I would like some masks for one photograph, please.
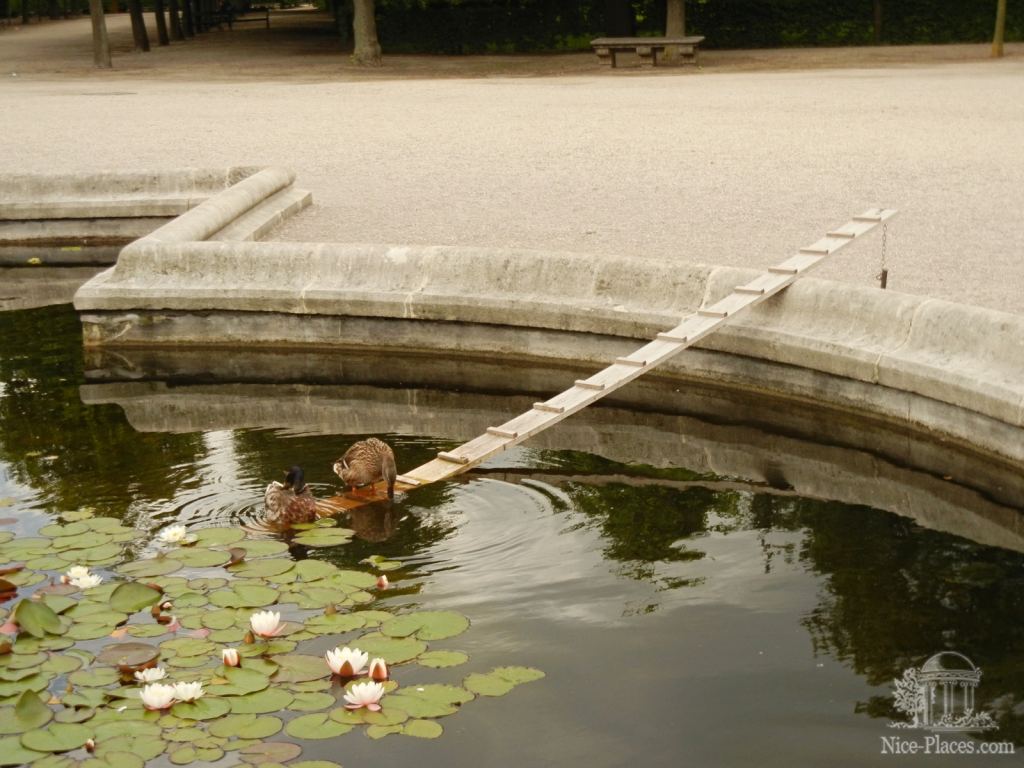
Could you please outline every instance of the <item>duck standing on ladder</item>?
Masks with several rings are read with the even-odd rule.
[[[394,498],[394,489],[397,476],[397,470],[393,451],[387,444],[375,437],[354,444],[333,465],[334,471],[353,492],[359,486],[370,485],[372,489],[376,482],[382,480],[386,483],[388,498]]]

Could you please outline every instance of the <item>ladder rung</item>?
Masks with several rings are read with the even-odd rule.
[[[454,463],[461,464],[468,464],[471,460],[467,457],[443,451],[436,454],[440,459]]]
[[[697,314],[701,316],[707,317],[720,318],[724,318],[728,316],[728,312],[724,310],[698,309]]]
[[[689,338],[685,336],[677,336],[670,333],[658,333],[656,337],[661,340],[670,341],[680,343],[687,343],[689,340]]]
[[[768,272],[775,274],[794,275],[798,273],[798,268],[788,267],[773,266],[768,268]]]
[[[854,233],[838,231],[832,231],[827,233],[827,237],[834,238],[840,238],[853,239],[858,236]]]
[[[818,248],[808,246],[810,247],[803,247],[799,249],[799,253],[803,254],[818,255],[829,255],[830,251],[827,247],[823,248]]]
[[[615,363],[625,365],[636,367],[643,367],[647,365],[647,362],[644,360],[637,360],[626,357],[619,357],[615,359]]]
[[[758,288],[746,286],[738,286],[733,290],[737,293],[758,295],[762,295],[766,292],[764,288]]]
[[[489,427],[485,430],[488,434],[499,437],[513,439],[518,437],[519,433],[514,431],[505,430],[497,427]]]
[[[882,216],[859,215],[853,217],[853,221],[867,222],[871,222],[878,223],[884,220]]]
[[[573,383],[578,387],[593,390],[601,390],[605,389],[605,385],[602,383],[596,383],[585,380],[577,380]]]
[[[533,404],[533,409],[539,411],[560,414],[564,412],[565,408],[561,406],[548,405],[548,403],[538,402]]]
[[[398,475],[395,481],[409,485],[416,486],[422,485],[424,481],[405,475]]]

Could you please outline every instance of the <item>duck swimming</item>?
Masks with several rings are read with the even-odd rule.
[[[317,518],[316,502],[309,488],[304,482],[304,474],[301,467],[293,466],[287,473],[283,484],[278,481],[272,481],[268,486],[265,493],[265,502],[267,521],[284,525],[309,522]]]
[[[387,484],[387,493],[389,498],[393,498],[397,472],[394,454],[392,450],[387,444],[376,438],[371,438],[354,444],[333,465],[334,472],[354,491],[359,486],[369,485],[374,486],[377,481],[382,480]]]

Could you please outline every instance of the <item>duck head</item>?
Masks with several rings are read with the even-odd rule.
[[[304,473],[301,467],[293,465],[286,475],[285,482],[285,487],[291,489],[297,494],[302,493],[305,487],[304,478]]]

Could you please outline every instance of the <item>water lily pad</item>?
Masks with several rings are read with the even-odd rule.
[[[379,555],[374,555],[363,559],[359,562],[368,564],[380,571],[392,571],[402,567],[403,563],[395,560],[391,560]]]
[[[235,608],[248,607],[257,608],[269,606],[277,601],[279,594],[276,590],[265,586],[249,585],[236,585],[232,589],[215,592],[211,595],[210,602],[217,606]]]
[[[223,578],[215,577],[213,578],[200,578],[192,579],[187,582],[188,589],[202,593],[206,593],[223,588],[229,584],[228,580]]]
[[[342,545],[350,542],[354,534],[352,530],[339,528],[318,528],[302,532],[294,538],[294,543],[310,547],[332,547]]]
[[[0,734],[20,734],[43,726],[52,719],[53,713],[36,692],[27,689],[19,697],[13,707],[6,707],[0,708]]]
[[[116,670],[104,667],[95,669],[83,670],[72,673],[68,678],[69,682],[76,686],[93,687],[100,687],[110,685],[119,681],[120,675]]]
[[[378,633],[371,633],[361,636],[355,643],[363,650],[374,656],[382,657],[390,664],[398,664],[415,658],[427,650],[427,644],[417,639],[409,637],[403,638],[395,638],[387,637]]]
[[[311,761],[302,761],[290,764],[289,768],[342,768],[339,764],[329,761],[313,760]]]
[[[449,638],[462,633],[469,627],[470,622],[465,616],[451,611],[420,611],[397,616],[381,624],[380,632],[385,635],[398,638],[414,635],[418,638],[424,640],[436,640]]]
[[[94,517],[94,511],[88,508],[82,508],[78,510],[62,512],[59,516],[66,522],[74,522],[88,519]]]
[[[39,752],[64,752],[81,747],[92,735],[94,731],[90,728],[80,724],[66,723],[54,723],[48,726],[22,734],[20,743],[27,749]]]
[[[473,673],[466,677],[463,683],[468,690],[479,695],[495,697],[504,695],[514,688],[515,684],[492,673],[486,674]]]
[[[128,614],[134,613],[156,603],[162,596],[161,592],[138,582],[126,582],[118,585],[111,594],[109,602],[110,606],[113,610]]]
[[[263,559],[259,560],[245,560],[227,569],[232,573],[239,576],[253,578],[267,578],[277,576],[292,569],[294,565],[292,561],[285,559]]]
[[[337,572],[339,568],[331,563],[319,560],[310,559],[306,559],[295,564],[294,569],[295,574],[302,582],[309,582],[319,580],[327,577]]]
[[[197,568],[212,567],[224,565],[230,561],[230,554],[224,551],[199,548],[189,548],[180,550],[175,552],[175,558],[181,561],[185,566]]]
[[[69,564],[98,565],[105,565],[109,562],[121,556],[123,549],[122,544],[110,543],[88,549],[73,549],[61,552],[57,555]],[[143,575],[139,572],[134,575]]]
[[[259,557],[264,557],[278,555],[288,552],[288,546],[283,542],[276,540],[247,540],[241,546],[246,550],[246,559],[253,559]]]
[[[8,736],[0,739],[0,766],[11,766],[26,765],[46,756],[46,752],[28,749],[22,745],[18,736]]]
[[[405,722],[409,719],[409,714],[396,707],[389,705],[381,711],[373,712],[367,710],[362,713],[363,721],[371,725],[399,725]]]
[[[190,638],[185,637],[166,641],[160,645],[163,650],[172,652],[177,655],[183,657],[208,656],[218,651],[217,645],[204,639]]]
[[[541,679],[546,676],[544,672],[535,668],[519,666],[506,666],[495,668],[491,673],[515,684],[520,684]]]
[[[53,594],[45,594],[42,601],[57,614],[61,614],[76,606],[78,601],[65,595]]]
[[[55,674],[67,674],[80,668],[83,663],[82,659],[67,654],[61,655],[54,654],[50,656],[42,666],[42,670],[48,672]]]
[[[335,721],[329,718],[327,713],[313,713],[296,718],[288,723],[285,729],[287,734],[294,738],[308,740],[334,738],[350,731],[353,726]]]
[[[245,539],[245,532],[237,528],[215,527],[197,529],[194,531],[198,543],[208,547],[230,545]]]
[[[211,631],[210,635],[208,636],[211,641],[224,644],[232,644],[240,642],[245,638],[246,630],[242,628],[229,628],[227,629]]]
[[[230,704],[228,700],[209,696],[205,696],[193,702],[179,702],[173,705],[171,712],[178,718],[193,720],[211,720],[227,714],[230,709]]]
[[[240,749],[238,754],[242,760],[251,764],[258,765],[268,763],[284,763],[297,757],[301,754],[302,750],[299,745],[287,742],[267,742]]]
[[[199,728],[195,727],[183,727],[181,728],[175,728],[167,731],[162,735],[166,740],[174,742],[186,742],[191,743],[203,738],[206,736],[206,732]],[[218,724],[229,718],[224,718],[224,720],[218,720],[213,724]],[[210,726],[212,731],[213,725]]]
[[[81,688],[74,692],[67,694],[63,697],[63,702],[66,706],[73,707],[84,707],[94,709],[103,705],[106,700],[106,693],[105,689],[99,688]]]
[[[401,693],[388,694],[382,701],[382,705],[386,708],[393,706],[413,717],[420,718],[434,718],[453,714],[459,710],[455,704],[431,700]]]
[[[389,735],[398,734],[402,732],[402,725],[396,725],[387,726],[381,725],[374,725],[367,728],[366,735],[370,738],[377,740]]]
[[[311,712],[326,709],[335,705],[336,701],[335,697],[327,693],[319,692],[301,692],[295,694],[294,699],[287,708],[292,711]]]
[[[156,638],[168,634],[168,630],[165,625],[157,624],[142,624],[140,625],[132,625],[127,628],[127,632],[134,637],[141,638]]]
[[[443,729],[440,723],[430,720],[417,719],[408,721],[403,727],[401,731],[403,735],[419,738],[434,739],[442,735]]]
[[[140,669],[153,662],[159,657],[160,653],[159,649],[149,644],[133,642],[110,645],[103,649],[97,656],[97,661],[102,663],[125,668]]]
[[[197,761],[205,763],[210,763],[221,759],[224,755],[224,751],[219,748],[184,747],[170,753],[169,758],[170,762],[176,765],[185,765]]]
[[[217,695],[244,695],[266,689],[271,684],[268,676],[254,669],[238,667],[228,667],[222,669],[221,674],[228,684],[211,687],[211,692],[216,692]]]
[[[226,629],[230,627],[234,627],[239,618],[239,613],[234,609],[226,608],[216,610],[204,611],[201,615],[201,622],[202,626],[212,629]]]
[[[83,707],[77,708],[69,707],[56,711],[54,718],[55,722],[76,723],[82,723],[92,719],[97,711],[93,708],[87,707]]]
[[[37,667],[45,663],[47,658],[46,654],[40,653],[21,653],[15,652],[10,655],[9,659],[5,660],[5,666],[10,669],[29,669]],[[15,648],[16,649],[20,648],[24,641],[19,641]]]
[[[143,768],[145,761],[142,757],[130,752],[118,752],[106,751],[103,756],[103,763],[110,768]],[[93,768],[92,761],[87,761],[81,764],[81,768]]]
[[[56,634],[61,630],[61,623],[56,613],[48,606],[40,601],[22,599],[14,609],[13,617],[20,629],[37,638],[44,638],[47,633]]]
[[[92,640],[101,638],[110,635],[117,625],[88,623],[80,623],[72,626],[65,632],[65,636],[73,640]]]
[[[306,630],[318,634],[346,633],[364,627],[366,620],[360,613],[336,613],[312,617],[305,622]]]
[[[321,587],[304,585],[303,590],[295,595],[294,600],[298,606],[307,609],[317,609],[346,603],[350,599],[348,595],[336,588],[327,586]]]
[[[87,531],[91,528],[83,522],[72,522],[65,525],[57,524],[49,524],[39,529],[39,534],[43,536],[57,537],[72,536],[79,536]]]
[[[279,667],[274,677],[275,683],[294,682],[302,682],[325,678],[331,674],[324,657],[300,654],[288,654],[274,657]]]
[[[156,557],[156,558],[132,561],[120,566],[115,570],[124,575],[145,578],[150,578],[170,574],[180,570],[183,566],[182,561],[169,557]]]
[[[281,688],[270,687],[264,690],[242,696],[234,696],[224,700],[230,702],[230,711],[235,714],[265,714],[284,710],[290,705],[294,697],[292,693]]]
[[[445,668],[459,665],[468,661],[468,655],[459,651],[453,651],[438,650],[434,651],[429,651],[420,655],[416,660],[418,664],[433,668]]]
[[[38,571],[45,570],[62,570],[67,566],[67,562],[61,558],[55,555],[49,555],[47,556],[37,557],[27,560],[25,564],[27,568]]]

